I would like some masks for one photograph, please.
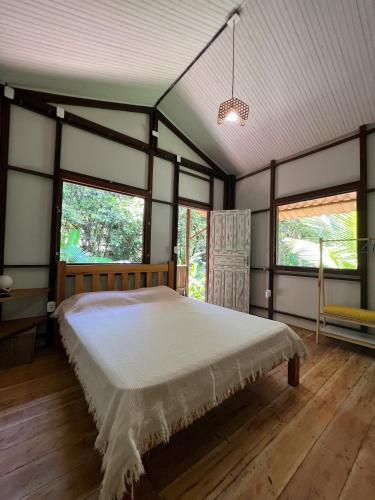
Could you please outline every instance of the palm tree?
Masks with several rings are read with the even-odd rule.
[[[320,256],[319,247],[319,239],[330,240],[341,240],[343,241],[326,242],[323,247],[323,263],[325,267],[336,269],[357,269],[357,244],[355,240],[357,236],[357,211],[352,212],[317,216],[288,220],[279,221],[278,232],[278,264],[288,266],[319,267]]]

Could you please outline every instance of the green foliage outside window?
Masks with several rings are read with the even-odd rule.
[[[60,254],[60,259],[71,263],[142,262],[144,199],[71,183],[64,181],[63,192]]]
[[[189,283],[188,296],[195,299],[204,301],[206,289],[206,260],[207,238],[207,216],[203,214],[201,210],[190,208],[190,229],[189,252]],[[186,239],[187,211],[186,207],[180,206],[178,217],[178,258],[177,265],[186,265]]]
[[[341,240],[348,240],[357,238],[357,211],[345,213],[340,213],[307,217],[278,221],[277,242],[277,264],[285,266],[318,267],[320,259],[319,238]],[[324,267],[332,269],[357,269],[357,241],[338,241],[323,244],[323,261]]]

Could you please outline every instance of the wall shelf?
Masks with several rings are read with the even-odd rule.
[[[370,348],[375,349],[375,335],[361,333],[360,331],[356,332],[352,331],[343,333],[331,333],[320,331],[320,335],[321,335],[335,339],[344,341]]]
[[[47,293],[51,290],[48,288],[26,288],[24,289],[15,289],[10,292],[10,296],[8,297],[1,297],[0,299],[0,303],[3,303],[11,301],[16,300],[27,298],[33,296],[42,295]]]
[[[28,330],[48,320],[48,316],[44,315],[46,316],[41,316],[22,318],[15,319],[3,321],[0,324],[0,339]]]

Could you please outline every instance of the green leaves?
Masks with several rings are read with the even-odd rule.
[[[357,242],[352,240],[357,237],[357,211],[325,215],[278,221],[278,264],[287,266],[318,267],[320,258],[319,249],[319,238],[326,240],[347,240],[323,243],[323,263],[325,267],[333,269],[357,269]]]
[[[100,262],[142,262],[143,233],[144,199],[128,196],[112,192],[71,183],[64,182],[63,189],[63,198],[60,254],[62,259],[75,263]]]

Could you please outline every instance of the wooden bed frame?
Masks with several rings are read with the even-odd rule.
[[[105,290],[115,290],[116,276],[120,276],[121,284],[120,290],[138,289],[142,287],[142,275],[144,278],[144,287],[150,287],[165,284],[170,288],[174,288],[174,261],[162,264],[68,264],[63,261],[59,261],[57,265],[57,282],[56,301],[58,306],[66,297],[66,278],[70,278],[74,279],[73,292],[75,294],[92,291],[101,291],[101,276],[106,284]],[[299,359],[297,355],[288,361],[288,382],[290,386],[295,386],[299,384]],[[129,276],[134,276],[133,287],[129,289]],[[83,280],[86,276],[88,283]]]
[[[165,264],[67,264],[66,262],[60,261],[57,266],[57,282],[56,301],[59,305],[67,296],[66,292],[67,278],[73,279],[74,283],[72,289],[74,294],[92,291],[113,290],[117,289],[121,290],[125,290],[141,288],[143,283],[145,287],[150,287],[165,284],[173,289],[174,277],[174,262],[169,262]],[[134,486],[133,500],[158,499],[159,497],[153,488],[146,474],[141,479],[138,484]],[[299,384],[299,357],[296,355],[288,361],[288,384],[294,387]],[[131,500],[131,495],[125,495],[124,500]],[[116,283],[121,283],[121,288],[115,288]],[[102,282],[106,283],[106,288],[101,288]],[[129,276],[134,276],[133,280],[129,280]],[[120,276],[120,280],[116,280],[116,276]],[[129,289],[129,283],[134,285]]]
[[[142,276],[144,287],[158,286],[165,284],[173,289],[174,275],[174,261],[163,264],[68,264],[63,261],[59,261],[57,265],[57,280],[56,301],[58,306],[66,297],[66,286],[68,277],[72,278],[74,282],[72,289],[74,294],[93,291],[112,290],[118,289],[124,291],[132,289],[138,289],[142,287]],[[119,276],[121,285],[120,288],[115,288],[116,282],[116,276]],[[105,288],[101,288],[102,283],[101,278],[104,277]],[[131,283],[131,277],[133,277],[133,281]],[[134,286],[129,287],[132,283]],[[88,278],[85,283],[85,278]]]

